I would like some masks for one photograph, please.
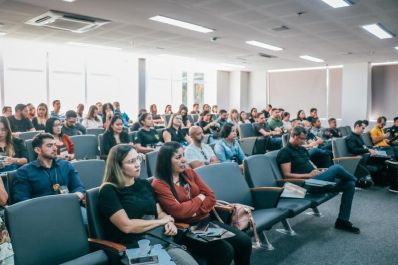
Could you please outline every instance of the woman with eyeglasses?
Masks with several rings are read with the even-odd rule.
[[[3,116],[0,116],[0,172],[5,172],[15,170],[20,166],[26,164],[28,160],[27,161],[28,154],[23,140],[19,139],[20,138],[13,137],[9,122],[7,118]]]
[[[192,142],[191,138],[189,137],[187,133],[188,133],[187,129],[183,129],[182,126],[182,119],[181,115],[177,114],[172,114],[170,118],[169,124],[166,130],[163,131],[163,139],[165,143],[167,142],[174,141],[186,146]]]
[[[163,227],[165,236],[173,236],[177,234],[177,229],[174,223],[174,218],[164,212],[156,201],[155,193],[149,182],[139,178],[141,168],[139,167],[144,156],[137,153],[135,149],[129,144],[119,144],[110,149],[106,164],[104,179],[100,189],[98,204],[100,214],[103,219],[103,223],[105,235],[105,239],[125,245],[128,248],[138,248],[137,242],[142,239],[148,239],[152,242],[159,243],[157,240],[146,233],[150,230]],[[197,264],[195,260],[186,252],[181,249],[165,245],[166,250],[176,264],[181,265],[186,265]]]
[[[161,207],[177,221],[193,225],[210,222],[210,213],[216,202],[215,194],[202,180],[196,172],[185,166],[184,150],[180,144],[176,142],[167,142],[160,148],[157,160],[155,178],[152,185],[156,193],[157,199]],[[188,250],[197,255],[206,259],[208,265],[230,265],[233,259],[235,265],[249,265],[252,246],[250,237],[246,233],[216,221],[212,222],[229,231],[233,232],[235,236],[230,238],[203,243],[183,235],[181,243],[187,246]]]
[[[74,145],[70,137],[62,132],[62,123],[60,119],[55,117],[53,117],[48,119],[46,123],[45,132],[53,135],[55,140],[55,143],[57,147],[57,158],[59,159],[72,160],[75,158],[74,149]]]
[[[37,108],[37,116],[33,117],[32,121],[33,125],[37,131],[40,130],[44,131],[45,130],[45,126],[48,118],[48,108],[46,104],[44,103],[40,103]]]
[[[130,139],[128,133],[124,130],[122,117],[121,116],[116,114],[111,118],[110,122],[109,127],[105,132],[103,135],[103,141],[102,145],[104,154],[107,155],[112,147],[118,144],[125,143],[130,143]]]

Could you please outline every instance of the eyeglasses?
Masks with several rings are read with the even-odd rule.
[[[129,160],[125,161],[124,162],[124,163],[131,164],[141,164],[142,160],[143,162],[144,156],[143,154],[138,154],[136,158],[133,158]]]

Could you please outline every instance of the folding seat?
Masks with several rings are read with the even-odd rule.
[[[282,146],[284,147],[288,144],[290,136],[290,134],[286,134],[288,133],[284,134],[281,136],[282,142]]]
[[[156,168],[156,164],[159,151],[156,150],[145,154],[146,158],[146,162],[148,175],[150,177],[154,176]]]
[[[133,132],[129,132],[129,138],[131,143],[134,143],[134,139],[136,135],[137,131],[131,131]]]
[[[7,172],[7,181],[6,190],[8,194],[8,200],[7,204],[10,205],[12,205],[14,203],[13,200],[13,189],[14,191],[13,185],[15,180],[14,180],[16,176],[17,170],[13,170],[15,171],[11,171]]]
[[[103,178],[104,176],[105,168],[105,164],[104,160],[94,159],[90,159],[92,160],[84,160],[72,162],[73,167],[74,167],[79,174],[81,180],[86,189],[90,189],[92,188],[99,187],[102,183]]]
[[[244,160],[244,171],[246,180],[250,188],[261,187],[278,187],[277,181],[274,175],[270,158],[263,155],[253,155]],[[312,207],[312,201],[308,199],[292,198],[281,198],[276,207],[289,210],[289,218],[292,218],[308,209]],[[287,222],[285,227],[289,234],[294,234]]]
[[[100,158],[104,160],[108,159],[107,158],[107,156],[104,152],[103,145],[103,134],[99,134],[98,137],[98,143],[100,154]]]
[[[312,202],[312,207],[313,213],[307,213],[309,214],[320,217],[322,215],[317,207],[318,206],[323,203],[331,199],[337,195],[339,193],[335,192],[326,192],[324,193],[312,193],[307,195],[305,199],[310,199]],[[272,151],[265,154],[266,157],[270,158],[270,160],[272,168],[276,181],[284,184],[288,179],[284,179],[280,171],[279,165],[277,164],[276,159],[279,150],[274,150],[276,151]],[[293,181],[297,182],[298,185],[300,181],[298,181],[294,179],[293,180],[289,179],[289,181]]]
[[[27,149],[28,154],[28,158],[29,162],[30,162],[34,161],[37,157],[37,155],[33,148],[32,143],[33,140],[31,139],[27,139],[29,140],[25,140],[25,144]]]
[[[97,159],[99,155],[98,143],[97,136],[93,135],[76,135],[70,137],[74,145],[75,157],[78,160],[93,159]]]
[[[373,146],[373,142],[372,140],[369,132],[364,132],[366,133],[362,133],[361,136],[361,137],[364,142],[366,146],[371,147]]]
[[[93,135],[98,136],[99,134],[103,134],[105,132],[104,128],[89,128],[87,129],[86,130],[86,135]]]
[[[19,138],[26,141],[27,140],[32,139],[37,135],[45,131],[29,131],[27,132],[20,132],[18,136],[18,138]]]
[[[357,168],[362,157],[360,156],[353,156],[349,151],[347,147],[345,137],[341,138],[336,138],[332,139],[332,144],[333,158],[334,164],[339,164],[345,168],[350,174],[354,175]]]
[[[268,139],[261,136],[262,137],[257,137],[252,124],[248,124],[244,123],[245,124],[239,124],[239,142],[241,146],[242,149],[247,156],[261,152],[262,151],[263,153],[265,149],[266,139]],[[256,148],[261,145],[264,148]],[[259,150],[262,149],[264,150]]]
[[[85,225],[82,220],[82,214],[78,197],[74,194],[67,194],[65,195],[46,196],[28,200],[6,207],[5,214],[6,222],[13,246],[13,250],[15,254],[14,261],[16,265],[51,265],[55,264],[72,265],[106,265],[109,261],[106,253],[102,250],[90,252],[92,246],[116,250],[106,241],[93,241],[89,243]]]
[[[224,162],[226,163],[213,164],[195,169],[195,170],[203,180],[214,192],[217,199],[229,202],[230,203],[240,203],[246,205],[251,206],[255,209],[252,213],[254,219],[256,223],[257,229],[260,235],[262,234],[264,247],[272,251],[273,248],[266,235],[264,230],[269,230],[277,223],[285,220],[289,215],[289,211],[285,209],[276,208],[282,189],[277,187],[266,187],[250,188],[246,182],[237,163],[231,162]]]

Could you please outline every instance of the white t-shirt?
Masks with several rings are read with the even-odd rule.
[[[211,157],[215,156],[214,152],[210,146],[202,143],[202,148],[198,148],[196,145],[192,144],[188,145],[185,150],[185,157],[186,161],[188,164],[194,161],[198,161],[210,163],[210,161]]]

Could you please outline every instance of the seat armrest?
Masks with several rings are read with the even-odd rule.
[[[174,223],[177,228],[183,230],[184,230],[188,229],[190,225],[186,223]]]
[[[216,211],[220,211],[230,213],[232,213],[234,209],[233,207],[225,205],[217,205],[217,203],[214,207]]]
[[[254,204],[254,208],[256,209],[260,209],[275,208],[277,205],[281,194],[283,190],[283,188],[279,187],[258,187],[256,188],[252,188],[251,190],[253,198]]]
[[[349,156],[347,157],[343,157],[333,158],[334,161],[338,161],[351,160],[359,160],[363,158],[360,156]]]
[[[111,252],[115,252],[121,256],[122,255],[123,255],[126,250],[126,246],[125,246],[121,244],[106,240],[98,239],[88,238],[89,243],[97,248],[104,250],[110,250]]]
[[[303,186],[305,182],[305,179],[299,178],[286,178],[284,179],[280,179],[276,180],[277,183],[279,187],[283,186],[286,182],[288,182],[301,186]]]

